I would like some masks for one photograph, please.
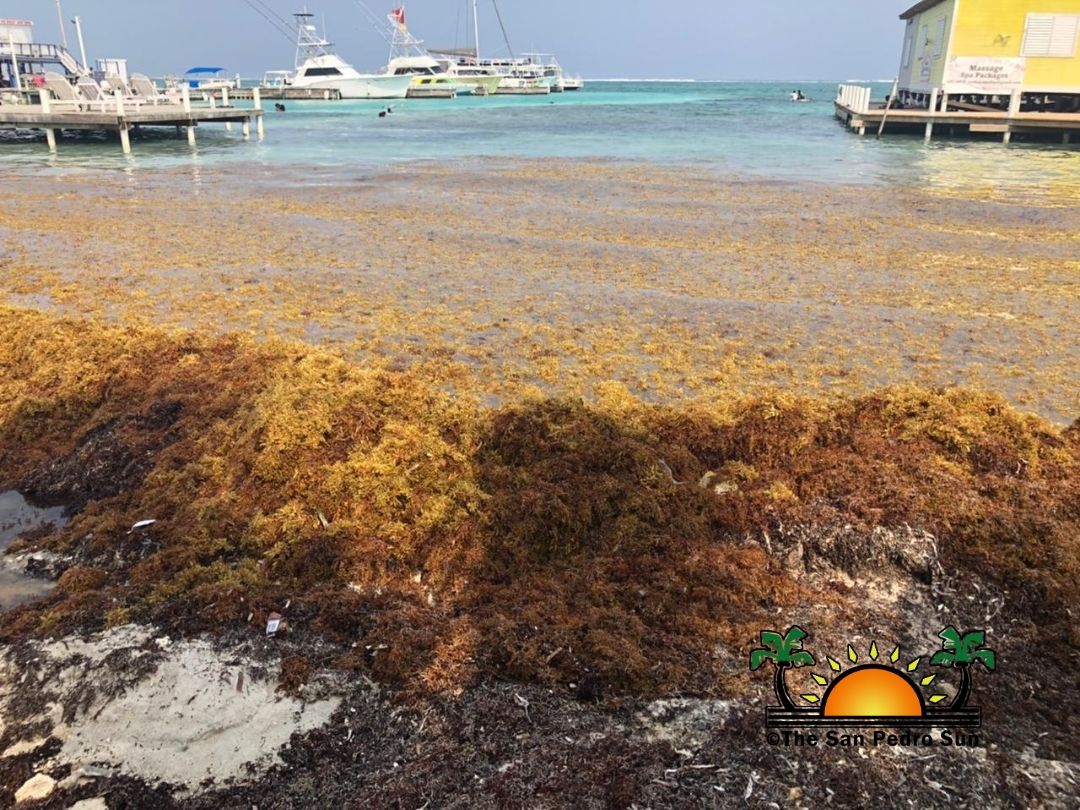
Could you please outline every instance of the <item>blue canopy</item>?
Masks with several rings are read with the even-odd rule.
[[[226,69],[222,67],[198,66],[200,67],[194,67],[186,71],[185,75],[202,74],[210,74],[222,72]]]

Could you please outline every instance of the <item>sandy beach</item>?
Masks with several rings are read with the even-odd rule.
[[[1069,195],[731,179],[700,168],[614,162],[408,163],[370,172],[228,168],[59,175],[10,185],[0,222],[0,489],[67,512],[70,523],[38,525],[9,546],[5,566],[57,582],[41,599],[0,613],[0,803],[32,807],[694,808],[744,806],[1071,806],[1080,774],[1069,717],[1074,710],[1080,490],[1080,239]],[[903,655],[945,701],[962,691],[956,670],[929,668],[944,626],[984,630],[1002,666],[973,669],[983,725],[971,745],[859,744],[792,751],[765,736],[773,677],[747,665],[762,630],[810,629],[817,673],[829,675],[825,657]],[[788,675],[793,695],[817,689],[806,670]]]

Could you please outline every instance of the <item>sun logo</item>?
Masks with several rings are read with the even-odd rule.
[[[996,653],[985,646],[984,631],[961,633],[951,625],[938,633],[943,647],[931,656],[921,656],[905,660],[898,644],[887,655],[872,641],[863,658],[851,643],[842,656],[825,656],[822,673],[809,669],[818,663],[814,656],[801,646],[808,634],[801,628],[793,625],[784,635],[770,630],[761,632],[761,646],[750,653],[750,669],[755,672],[767,662],[774,664],[774,690],[780,706],[767,708],[767,725],[771,727],[796,726],[855,726],[978,727],[981,721],[980,708],[968,706],[972,685],[972,668],[981,663],[989,672],[997,669]],[[788,691],[787,675],[790,670],[809,670],[808,688],[794,699]],[[939,690],[941,672],[930,672],[930,668],[947,669],[960,673],[953,698]]]

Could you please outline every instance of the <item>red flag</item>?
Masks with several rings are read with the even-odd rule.
[[[401,27],[404,28],[406,24],[406,19],[405,6],[391,10],[390,16],[391,20]]]

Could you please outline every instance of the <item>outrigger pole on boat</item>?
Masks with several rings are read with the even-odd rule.
[[[292,23],[291,23],[262,0],[243,0],[247,5],[267,22],[292,45],[295,41],[295,36]]]
[[[69,49],[65,23],[65,19],[62,8],[61,0],[56,0],[56,8],[60,34],[61,36],[61,43],[66,51]]]
[[[361,0],[354,0],[355,3],[368,18],[371,25],[382,38],[389,44],[393,45],[393,31],[387,29],[384,17],[376,13],[366,4]],[[400,7],[404,8],[404,4]]]

